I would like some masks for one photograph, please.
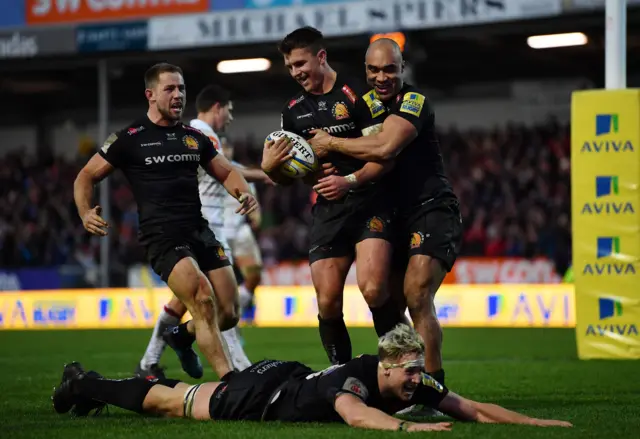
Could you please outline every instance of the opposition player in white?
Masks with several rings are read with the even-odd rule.
[[[196,97],[197,118],[191,121],[190,125],[208,136],[218,151],[221,152],[221,141],[214,130],[222,131],[232,120],[232,104],[228,91],[216,85],[211,85],[204,88]],[[222,186],[200,169],[199,176],[199,188],[203,215],[223,248],[226,255],[233,265],[231,248],[227,236],[231,234],[225,224],[231,225],[231,220],[225,221],[225,210],[231,210],[236,216],[237,202],[235,207],[227,200]],[[160,358],[167,345],[167,335],[163,336],[166,330],[179,324],[186,311],[184,306],[175,296],[164,308],[159,315],[146,351],[137,368],[136,375],[147,378],[151,377],[164,378],[164,371],[159,365]],[[252,364],[242,348],[236,327],[222,332],[235,370],[243,370]],[[190,349],[177,351],[184,370],[193,378],[200,378],[203,373],[202,365],[194,351]],[[242,169],[241,173],[253,181],[271,181],[261,170]],[[251,300],[251,295],[243,284],[238,287],[241,305]]]
[[[254,235],[254,231],[259,231],[261,223],[261,212],[259,208],[245,218],[235,213],[237,201],[224,191],[224,201],[223,226],[220,234],[229,245],[234,263],[242,275],[243,281],[240,287],[240,304],[242,313],[250,304],[256,288],[261,283],[262,267],[262,259],[259,245]],[[225,136],[220,138],[224,156],[245,175],[249,182],[258,179],[268,184],[273,184],[262,170],[252,170],[233,160],[234,154],[234,148]],[[257,191],[254,183],[249,183],[253,195],[257,198]]]

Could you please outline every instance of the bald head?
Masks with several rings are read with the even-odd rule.
[[[370,55],[372,55],[377,52],[381,52],[389,57],[394,59],[399,65],[402,64],[403,59],[402,52],[398,44],[394,40],[387,38],[381,38],[371,43],[366,53],[365,58],[368,59]]]
[[[365,64],[368,84],[374,87],[379,96],[383,101],[387,101],[391,99],[400,92],[403,86],[402,74],[404,69],[404,65],[402,53],[400,48],[396,42],[387,38],[382,38],[371,43],[366,53]]]

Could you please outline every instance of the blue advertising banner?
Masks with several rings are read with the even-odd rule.
[[[0,291],[40,290],[47,289],[57,289],[61,287],[61,279],[58,267],[54,268],[41,268],[17,269],[13,270],[9,269],[4,269],[0,270]]]
[[[0,0],[0,28],[13,27],[20,27],[25,25],[25,0]]]
[[[145,20],[144,21],[131,22],[107,25],[78,26],[76,33],[77,48],[78,52],[128,51],[146,50],[147,46],[148,24]]]

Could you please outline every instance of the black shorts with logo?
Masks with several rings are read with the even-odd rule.
[[[383,239],[391,242],[393,240],[392,227],[393,212],[389,199],[382,193],[364,200],[361,195],[348,194],[343,199],[331,202],[319,201],[313,207],[313,217],[310,236],[309,264],[322,259],[348,256],[355,257],[355,247],[357,243],[366,239],[375,238]]]
[[[212,419],[223,420],[245,420],[258,421],[263,419],[269,402],[279,388],[290,379],[305,376],[314,372],[310,368],[298,362],[293,362],[274,360],[263,360],[240,372],[235,373],[229,380],[219,385],[214,392],[210,400],[209,411]]]
[[[410,257],[414,255],[425,255],[440,259],[447,271],[451,271],[460,252],[463,233],[463,226],[457,198],[448,197],[438,199],[431,199],[412,209],[406,209],[398,212],[398,231],[397,240],[394,246],[394,261],[396,268],[406,267]]]
[[[148,228],[140,234],[140,242],[145,248],[149,262],[156,273],[161,277],[163,281],[167,282],[170,274],[176,264],[185,257],[191,257],[195,259],[203,272],[217,269],[231,265],[223,248],[205,221],[201,225],[194,227],[177,227],[173,225],[160,225]]]

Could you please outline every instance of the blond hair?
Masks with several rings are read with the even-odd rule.
[[[378,354],[380,359],[397,358],[409,353],[415,353],[420,355],[424,354],[425,345],[421,336],[412,328],[403,323],[397,325],[390,331],[379,338],[378,345]]]

